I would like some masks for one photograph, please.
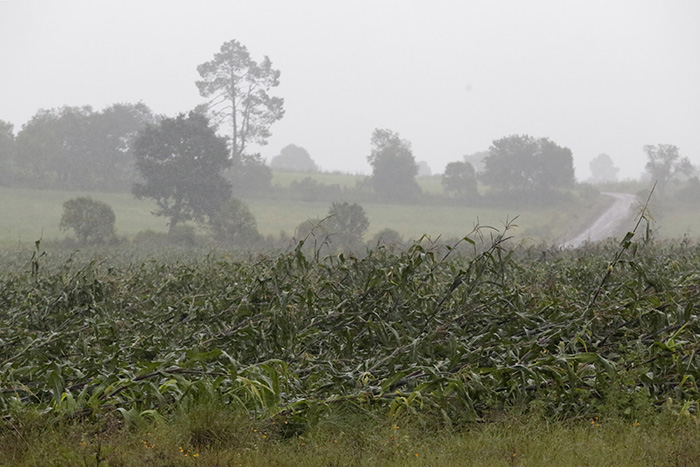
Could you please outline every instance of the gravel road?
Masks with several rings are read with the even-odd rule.
[[[602,192],[601,194],[615,198],[613,204],[591,225],[583,232],[573,239],[559,245],[564,248],[573,247],[577,247],[588,241],[593,242],[602,240],[619,233],[623,223],[629,219],[632,209],[637,202],[637,198],[634,194]]]

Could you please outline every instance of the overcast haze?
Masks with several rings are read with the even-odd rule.
[[[155,113],[173,116],[204,102],[195,85],[198,65],[213,58],[222,43],[237,38],[257,61],[267,54],[283,76],[274,94],[285,99],[286,116],[271,127],[273,136],[260,152],[268,161],[289,143],[305,147],[322,169],[369,173],[366,161],[372,129],[389,128],[412,142],[415,159],[427,161],[433,172],[441,172],[446,163],[487,148],[493,139],[517,133],[549,138],[573,151],[578,179],[589,178],[588,162],[602,151],[609,154],[620,168],[622,177],[639,177],[645,162],[643,144],[674,143],[695,165],[700,164],[700,1],[433,1],[340,1],[58,1],[0,0],[0,119],[14,123],[16,132],[40,109],[91,104],[96,110],[118,102],[145,102]]]

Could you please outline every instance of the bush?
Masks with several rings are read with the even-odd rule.
[[[258,231],[255,219],[248,207],[243,201],[235,198],[231,198],[223,203],[216,214],[211,217],[209,226],[212,233],[220,240],[228,243],[250,245],[258,242],[263,238]]]
[[[362,207],[356,203],[350,203],[346,202],[338,203],[333,202],[329,209],[327,222],[327,228],[332,235],[331,239],[342,248],[348,250],[356,250],[362,246],[362,237],[369,227],[369,221]]]
[[[398,248],[403,247],[404,243],[403,238],[398,231],[390,228],[385,228],[376,234],[368,245],[369,247],[382,246],[387,246],[391,248]]]
[[[107,204],[103,202],[93,200],[88,197],[80,197],[64,202],[63,207],[64,211],[60,223],[61,230],[73,230],[78,240],[82,244],[98,244],[107,243],[115,239],[115,225],[116,217],[111,207]]]
[[[313,201],[326,199],[340,196],[341,192],[341,187],[337,184],[332,184],[330,185],[321,183],[311,177],[307,177],[300,181],[291,181],[290,189],[294,195],[305,201]]]
[[[328,213],[329,217],[328,222],[330,230],[339,233],[343,233],[349,236],[360,240],[369,227],[369,221],[362,207],[356,203],[342,202],[344,203],[332,203]]]
[[[191,247],[197,245],[197,237],[195,227],[191,225],[184,225],[180,224],[170,229],[168,235],[168,240],[170,244],[185,246]]]
[[[231,183],[233,192],[235,196],[249,195],[252,193],[263,193],[270,190],[273,175],[271,170],[259,154],[252,155],[244,155],[239,163],[235,164],[224,172],[224,177]]]

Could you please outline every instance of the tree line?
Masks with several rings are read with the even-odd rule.
[[[280,82],[280,71],[273,68],[268,56],[257,62],[240,42],[233,40],[223,44],[211,60],[196,67],[201,79],[195,83],[205,102],[189,112],[170,117],[156,115],[144,104],[118,103],[97,112],[89,106],[41,110],[15,134],[10,123],[0,121],[0,185],[83,190],[131,190],[136,197],[153,199],[158,207],[153,214],[167,218],[171,234],[182,222],[193,221],[206,224],[221,238],[256,237],[254,218],[244,203],[235,197],[270,189],[271,171],[259,154],[249,151],[252,145],[265,145],[271,133],[271,126],[285,115],[284,99],[271,94]],[[488,185],[490,198],[504,200],[551,199],[574,186],[576,182],[571,150],[548,139],[516,134],[497,139],[479,158],[480,171],[467,159],[449,163],[441,179],[445,193],[461,202],[477,203],[484,195],[479,192],[479,183]],[[373,172],[358,189],[369,189],[377,201],[395,203],[415,203],[425,197],[416,180],[418,168],[410,142],[392,130],[376,128],[371,135],[368,160]],[[659,183],[660,192],[673,177],[692,172],[691,163],[672,145],[644,146],[648,159],[647,170]],[[303,148],[289,144],[281,155],[315,171],[317,167]],[[612,172],[610,156],[602,155],[591,163],[591,170]]]

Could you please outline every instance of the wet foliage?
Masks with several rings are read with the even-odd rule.
[[[140,256],[107,251],[91,259],[65,258],[37,247],[35,254],[2,254],[0,284],[0,411],[5,418],[26,408],[68,416],[118,411],[129,422],[156,417],[178,408],[216,400],[252,417],[286,419],[290,437],[325,413],[342,410],[432,414],[449,424],[483,420],[499,412],[535,410],[552,419],[586,418],[605,412],[633,418],[669,403],[684,412],[695,412],[700,364],[698,357],[700,297],[700,246],[687,243],[632,243],[632,233],[621,244],[607,243],[571,250],[510,245],[506,232],[483,239],[479,232],[450,247],[423,240],[404,250],[378,247],[360,257],[310,254],[301,244],[291,252],[234,259],[221,253]]]

